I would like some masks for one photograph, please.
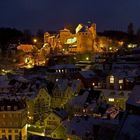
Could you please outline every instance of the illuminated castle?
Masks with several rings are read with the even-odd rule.
[[[80,24],[76,27],[75,32],[75,34],[72,34],[69,29],[64,28],[63,30],[60,30],[59,35],[55,36],[50,36],[50,34],[49,33],[45,33],[44,36],[44,43],[48,43],[54,49],[59,48],[61,50],[65,51],[69,53],[78,53],[93,52],[95,51],[95,47],[96,31],[96,25],[94,24],[89,25],[91,26],[86,26],[82,24]]]

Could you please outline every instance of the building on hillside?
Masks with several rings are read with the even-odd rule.
[[[125,72],[116,72],[118,73],[113,73],[107,76],[106,81],[106,87],[107,89],[122,90],[132,90],[132,89],[134,85],[133,81],[134,83],[134,77],[131,77],[131,75],[129,75]]]
[[[82,95],[73,96],[67,103],[65,106],[65,108],[69,114],[69,117],[71,117],[75,115],[75,116],[78,115],[83,115],[84,114],[85,106],[87,99],[89,95],[89,92],[84,90],[83,92],[82,90]]]
[[[57,80],[53,89],[52,94],[51,107],[54,108],[64,108],[64,106],[70,98],[74,95],[74,91],[72,89],[69,85],[69,80],[65,79],[58,79],[58,82]]]
[[[111,120],[97,119],[93,117],[85,116],[78,116],[74,117],[70,120],[63,123],[66,128],[66,136],[68,140],[87,140],[102,139],[113,139],[114,136],[118,126],[118,121],[114,120]]]
[[[96,24],[92,24],[88,26],[86,25],[80,24],[76,27],[74,35],[69,29],[65,28],[62,30],[60,30],[59,34],[56,36],[51,36],[47,33],[44,34],[44,43],[48,43],[51,44],[53,43],[51,42],[55,42],[55,45],[51,45],[51,46],[54,50],[56,46],[57,49],[60,49],[61,52],[66,53],[82,53],[94,51],[96,35]],[[52,39],[49,38],[53,38],[53,41],[52,41]],[[61,47],[61,48],[59,47],[60,45]]]
[[[68,115],[67,112],[62,109],[56,109],[56,110],[49,112],[45,119],[43,120],[45,131],[45,136],[46,136],[57,139],[65,139],[65,133],[66,135],[65,130],[65,129],[62,124],[62,120],[63,122],[66,118],[67,120]],[[36,124],[36,125],[40,125],[38,121]]]
[[[80,70],[80,68],[79,68],[73,64],[57,64],[59,65],[55,65],[48,68],[48,72],[47,76],[49,80],[54,81],[57,79],[66,78],[72,79],[73,78],[77,77],[77,75]]]
[[[34,113],[34,120],[35,122],[39,120],[40,122],[41,123],[43,122],[41,121],[45,119],[43,118],[45,118],[47,113],[50,111],[51,101],[51,97],[47,89],[48,88],[40,88],[40,91],[39,89],[38,93],[34,99],[34,111],[33,109]],[[42,124],[40,124],[42,125],[44,124]]]
[[[91,88],[95,86],[95,83],[98,84],[99,80],[98,76],[95,74],[97,73],[95,73],[91,70],[87,70],[83,71],[79,71],[78,75],[77,73],[77,78],[80,79],[83,84],[84,87],[88,89],[89,88]]]
[[[9,99],[7,98],[8,94],[5,95],[6,98],[1,98],[0,101],[0,138],[5,138],[9,140],[19,140],[17,139],[27,140],[27,109],[25,104],[22,100],[15,98],[17,97],[10,96]]]

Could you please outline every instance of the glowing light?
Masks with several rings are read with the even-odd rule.
[[[109,102],[114,102],[114,98],[109,98],[109,100],[108,98]]]
[[[35,39],[34,37],[33,42],[36,43],[37,41],[36,37]]]
[[[110,83],[112,83],[113,85],[115,78],[114,80],[114,76],[110,76]]]
[[[122,84],[123,82],[122,78],[120,81],[119,79],[119,84]]]
[[[87,112],[85,111],[87,110],[83,109],[83,113]]]
[[[34,66],[30,65],[27,65],[26,68],[32,68]]]
[[[29,117],[30,121],[32,118],[30,115]]]
[[[78,33],[82,28],[83,27],[82,24],[79,24],[76,29],[76,33]]]
[[[67,44],[72,44],[76,42],[78,40],[76,39],[78,38],[75,37],[71,38],[67,39],[66,45]]]
[[[86,57],[86,60],[89,60],[89,57]]]

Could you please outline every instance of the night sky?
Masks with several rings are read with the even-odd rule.
[[[97,24],[97,31],[110,30],[122,30],[127,31],[127,25],[131,22],[133,22],[135,29],[136,29],[140,28],[140,0],[0,0],[0,27],[12,27],[23,30],[24,29],[29,29],[32,31],[36,31],[39,29],[43,29],[44,31],[51,30],[57,30],[62,29],[65,24],[71,24],[75,25],[79,23],[86,23],[89,21],[91,21]]]

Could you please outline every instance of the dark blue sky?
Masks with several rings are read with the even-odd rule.
[[[126,31],[128,23],[133,22],[135,29],[136,29],[140,28],[140,0],[0,0],[0,27],[14,27],[20,29],[29,29],[33,31],[37,31],[39,29],[43,29],[44,31],[61,29],[65,24],[69,23],[73,24],[84,23],[88,22],[89,20],[97,24],[97,30],[100,31],[111,29],[114,30],[122,30]]]

